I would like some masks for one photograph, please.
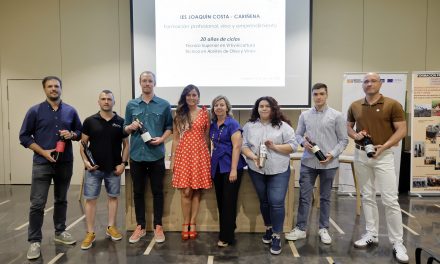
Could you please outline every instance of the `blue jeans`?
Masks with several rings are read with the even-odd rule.
[[[304,231],[307,229],[307,224],[312,197],[314,187],[317,176],[319,175],[320,183],[320,209],[319,228],[329,228],[330,205],[330,201],[332,185],[333,181],[337,168],[327,169],[314,169],[301,164],[300,173],[300,177],[299,181],[300,185],[300,193],[299,204],[296,227]]]
[[[273,233],[280,233],[283,231],[283,227],[285,215],[285,198],[290,177],[290,166],[285,172],[272,175],[267,175],[261,174],[250,169],[248,171],[258,196],[260,203],[260,209],[264,222],[265,226],[272,226]]]
[[[88,200],[92,200],[98,198],[101,188],[102,180],[104,180],[106,190],[109,197],[118,197],[120,193],[120,187],[121,177],[116,175],[115,175],[113,171],[107,172],[96,170],[94,171],[86,171],[85,175],[84,188],[84,198]]]
[[[46,203],[51,182],[53,179],[54,187],[54,207],[53,220],[55,228],[55,234],[58,235],[64,231],[66,227],[67,196],[67,192],[69,188],[72,174],[73,162],[67,162],[65,163],[33,164],[32,171],[32,181],[30,197],[31,206],[30,207],[29,217],[28,238],[28,242],[41,242],[42,238],[41,228],[43,224],[44,216],[44,210]]]

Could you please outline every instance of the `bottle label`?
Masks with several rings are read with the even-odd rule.
[[[146,132],[142,134],[141,137],[144,142],[149,142],[152,138],[149,132]]]
[[[63,153],[65,149],[65,142],[60,140],[58,142],[57,140],[55,151],[61,153]]]
[[[375,150],[374,145],[370,144],[367,145],[363,148],[365,148],[365,152],[368,154],[366,155],[370,154],[371,156],[375,154]]]
[[[260,145],[259,155],[259,159],[258,164],[260,168],[263,168],[265,165],[267,157],[267,149],[265,145],[263,144]]]
[[[313,153],[317,153],[316,152],[320,151],[320,148],[316,145],[311,148],[313,149],[311,149]]]

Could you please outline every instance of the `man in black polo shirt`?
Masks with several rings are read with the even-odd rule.
[[[123,128],[124,119],[112,111],[115,103],[113,93],[108,90],[104,90],[100,93],[98,103],[101,109],[98,113],[89,117],[84,121],[83,128],[83,132],[81,140],[86,144],[90,142],[89,148],[96,163],[93,167],[84,152],[84,148],[81,144],[80,151],[86,170],[84,185],[84,197],[86,200],[85,206],[87,226],[87,234],[81,245],[81,249],[89,249],[95,240],[94,223],[96,211],[96,201],[100,192],[102,180],[104,180],[105,185],[108,196],[108,225],[105,233],[113,240],[122,240],[122,235],[116,227],[116,218],[118,203],[117,197],[120,195],[120,176],[124,171],[128,158],[129,153],[128,144],[128,138]]]

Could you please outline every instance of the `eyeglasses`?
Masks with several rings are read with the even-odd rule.
[[[378,82],[380,82],[380,80],[373,79],[371,80],[365,80],[364,79],[363,84],[367,84],[371,83],[374,84]]]

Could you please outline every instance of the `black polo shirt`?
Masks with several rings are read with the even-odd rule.
[[[87,118],[83,124],[83,133],[89,137],[89,141],[90,143],[89,148],[99,168],[99,170],[107,172],[114,171],[116,166],[122,163],[121,150],[122,152],[122,139],[128,136],[123,130],[124,119],[119,116],[114,112],[115,114],[111,120],[107,121],[101,117],[100,112]]]

